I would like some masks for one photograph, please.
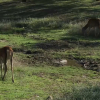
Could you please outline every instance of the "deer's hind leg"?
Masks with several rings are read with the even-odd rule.
[[[1,62],[1,78],[4,78],[2,76],[3,68],[3,64]]]
[[[100,31],[99,27],[95,27],[95,37],[99,36]]]
[[[4,77],[3,75],[2,79],[3,81],[7,72],[7,64],[4,64],[5,68],[4,69]]]
[[[14,82],[14,80],[13,69],[12,56],[10,59],[11,66],[12,76],[12,82]]]

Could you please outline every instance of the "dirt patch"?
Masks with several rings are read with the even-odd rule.
[[[99,71],[98,72],[100,71],[100,62],[92,60],[93,61],[89,60],[82,60],[68,59],[66,60],[66,64],[65,62],[64,64],[59,61],[63,61],[61,58],[60,60],[56,60],[56,64],[55,62],[54,65],[61,66],[66,65],[64,66],[69,66],[82,67],[86,69],[87,70]],[[64,59],[64,61],[65,61],[65,60]]]
[[[47,65],[59,67],[64,66],[71,66],[82,67],[88,70],[100,71],[100,64],[99,60],[97,61],[93,60],[91,61],[90,59],[88,60],[85,59],[79,56],[81,56],[80,52],[78,52],[78,50],[74,52],[73,50],[72,53],[68,52],[71,54],[65,54],[65,51],[72,50],[72,48],[76,48],[76,47],[79,43],[79,46],[84,47],[88,46],[90,47],[99,46],[100,44],[99,42],[81,41],[72,41],[56,40],[50,40],[48,41],[44,41],[46,42],[36,44],[35,47],[36,45],[35,49],[28,50],[26,51],[22,49],[18,48],[14,48],[14,51],[17,52],[24,52],[22,53],[26,55],[20,60],[24,63],[31,64],[33,66],[43,66]],[[60,51],[61,53],[61,54],[59,53]]]
[[[87,69],[87,70],[100,71],[100,62],[96,61],[86,60],[80,60],[80,62],[78,63],[82,64],[83,68]]]
[[[0,42],[7,42],[7,40],[1,39]]]
[[[44,53],[44,50],[40,49],[36,49],[38,50],[29,50],[25,51],[25,54],[39,54]]]
[[[85,47],[88,46],[92,47],[99,46],[100,44],[100,42],[91,42],[87,41],[87,42],[80,41],[79,44],[80,45]]]
[[[13,48],[14,52],[25,52],[23,48]]]
[[[30,54],[26,54],[26,58],[25,56],[24,58],[19,60],[19,61],[15,59],[14,61],[14,65],[17,65],[20,61],[20,65],[22,63],[23,64],[35,66],[42,66],[46,65],[58,67],[69,66],[81,67],[87,70],[100,71],[100,63],[98,59],[98,61],[87,59],[89,60],[84,59],[80,59],[70,58],[63,58],[63,56],[60,58],[56,58],[58,57],[54,58],[52,54],[52,53],[49,52],[49,53],[45,51],[46,52],[41,53],[37,52],[38,53],[32,53],[31,55],[30,51],[27,52]]]
[[[49,40],[51,41],[47,41],[42,43],[37,44],[37,46],[38,48],[47,49],[45,50],[50,49],[59,49],[66,48],[70,48],[68,43],[65,41],[59,40],[61,41],[55,40]]]

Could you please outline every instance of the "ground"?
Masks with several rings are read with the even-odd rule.
[[[38,2],[36,0],[25,3],[19,2],[20,1],[4,0],[5,1],[0,0],[0,10],[1,8],[0,15],[0,47],[7,45],[9,45],[13,48],[14,52],[13,64],[14,68],[14,73],[15,83],[12,83],[11,79],[11,75],[10,66],[8,62],[8,70],[5,81],[0,80],[0,98],[3,100],[7,99],[8,100],[46,100],[46,98],[52,96],[56,100],[65,100],[63,99],[74,100],[98,100],[100,97],[99,90],[100,82],[99,78],[100,78],[99,66],[100,62],[100,36],[94,38],[94,31],[91,32],[91,35],[87,36],[83,36],[82,31],[81,33],[82,28],[87,22],[89,18],[99,18],[99,14],[100,10],[99,6],[100,2],[97,2],[93,0],[83,0],[85,1],[77,0],[62,0],[64,1],[56,0],[52,0],[49,2],[44,2],[45,0]],[[60,62],[63,60],[67,60],[67,63],[63,64]]]

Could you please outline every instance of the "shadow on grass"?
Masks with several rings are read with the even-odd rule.
[[[80,1],[66,0],[68,1],[64,0],[62,1],[60,0],[36,0],[32,2],[22,3],[17,1],[7,2],[0,3],[0,20],[5,19],[10,19],[10,20],[14,19],[27,18],[31,17],[38,18],[50,16],[55,16],[62,15],[66,14],[65,15],[67,18],[64,20],[73,20],[77,19],[77,21],[80,17],[82,13],[88,13],[87,17],[88,16],[92,16],[94,12],[96,13],[100,12],[100,9],[96,9],[96,8],[94,9],[90,7],[91,8],[87,8],[87,5],[84,3]],[[63,16],[61,16],[62,19]],[[55,3],[56,2],[58,3]]]
[[[36,44],[38,48],[41,48],[45,50],[52,50],[50,49],[57,50],[66,48],[70,48],[68,43],[64,41],[58,40],[59,41],[55,40],[51,40],[49,41],[44,41],[46,42]]]
[[[92,86],[88,87],[79,89],[74,89],[72,93],[67,94],[65,93],[64,97],[56,99],[54,100],[99,100],[100,96],[100,86]]]
[[[68,36],[67,36],[63,38],[60,39],[63,41],[68,41],[66,42],[70,43],[74,45],[85,47],[96,47],[100,46],[100,41],[99,43],[100,37],[100,35],[98,38],[93,36],[89,36],[87,37],[80,34],[73,34]]]

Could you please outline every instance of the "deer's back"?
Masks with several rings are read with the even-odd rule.
[[[6,56],[8,60],[9,59],[11,55],[12,57],[13,55],[13,51],[11,47],[7,46],[6,46],[2,48],[0,48],[0,60],[2,60],[6,58]]]
[[[100,20],[98,19],[90,19],[88,22],[88,26],[91,27],[98,27],[99,25]]]

